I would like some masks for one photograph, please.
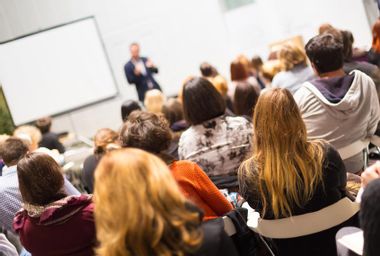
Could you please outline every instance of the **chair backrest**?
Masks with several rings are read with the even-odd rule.
[[[232,235],[236,234],[236,229],[232,221],[228,216],[224,216],[223,218],[224,224],[224,229],[226,233],[230,236],[234,236]]]

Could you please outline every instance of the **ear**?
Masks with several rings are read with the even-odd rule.
[[[320,74],[314,64],[314,63],[311,62],[311,65],[314,72],[317,76],[320,76]]]

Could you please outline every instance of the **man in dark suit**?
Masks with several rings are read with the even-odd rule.
[[[144,101],[145,93],[149,90],[153,89],[157,89],[161,90],[160,86],[155,80],[152,73],[158,73],[158,68],[154,66],[151,60],[144,57],[140,57],[139,52],[140,51],[138,43],[132,43],[130,46],[131,58],[124,67],[125,74],[129,84],[135,84],[139,99],[142,103]]]

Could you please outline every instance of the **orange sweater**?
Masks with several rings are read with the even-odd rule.
[[[222,216],[233,209],[232,205],[229,202],[222,194],[200,167],[196,164],[190,161],[174,161],[169,167],[181,190],[186,197],[205,212],[203,220],[208,220]]]

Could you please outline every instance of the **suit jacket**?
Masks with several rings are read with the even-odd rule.
[[[159,85],[155,80],[153,76],[153,73],[158,73],[158,69],[155,67],[149,68],[146,66],[147,58],[143,57],[141,57],[142,62],[143,61],[146,71],[146,75],[141,74],[137,76],[134,72],[135,66],[132,61],[133,60],[130,60],[125,64],[124,69],[125,74],[129,84],[135,84],[138,95],[139,100],[143,102],[144,100],[145,95],[146,91],[150,90],[151,89],[157,89],[161,90],[160,86]],[[153,87],[149,89],[149,82],[153,83]]]

